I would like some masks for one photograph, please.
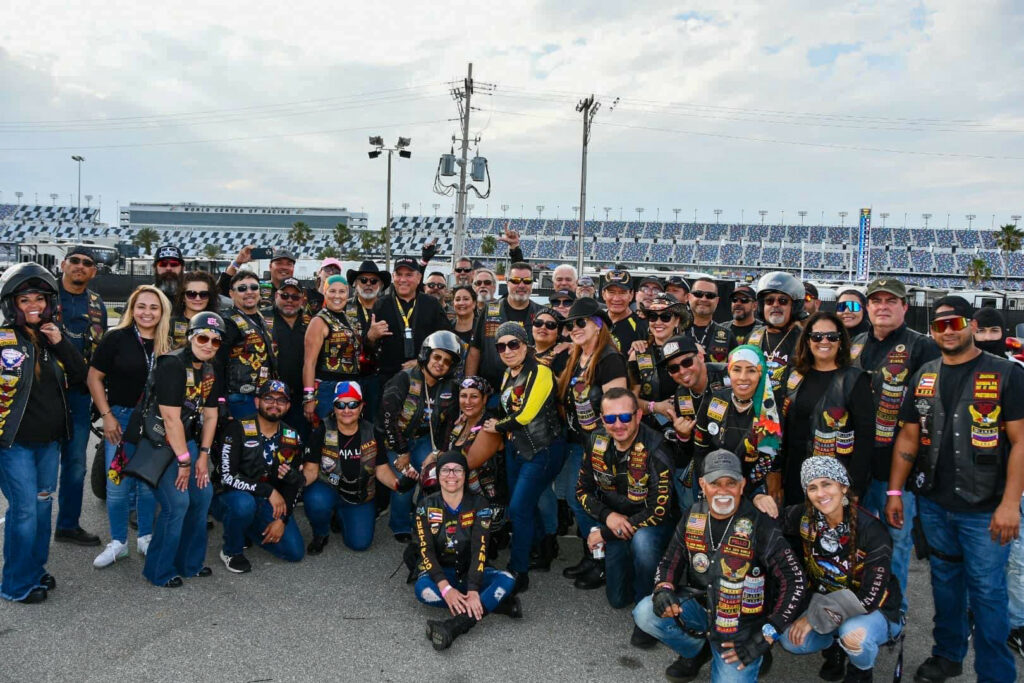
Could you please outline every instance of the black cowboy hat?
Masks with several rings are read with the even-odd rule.
[[[601,318],[610,326],[612,323],[607,311],[602,307],[596,299],[589,297],[585,297],[576,300],[572,305],[565,319],[566,324],[576,319],[597,316]]]
[[[381,271],[375,262],[369,260],[361,262],[359,269],[349,269],[347,272],[347,279],[350,286],[354,287],[356,278],[361,274],[368,274],[376,276],[380,279],[382,284],[381,291],[387,290],[391,283],[391,274],[385,271]]]

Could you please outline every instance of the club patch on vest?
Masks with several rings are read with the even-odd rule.
[[[915,389],[915,396],[928,398],[935,396],[935,384],[937,377],[937,373],[922,373]]]
[[[724,419],[726,409],[729,406],[725,400],[715,397],[709,403],[707,414],[709,419],[716,421],[720,421]]]
[[[1000,373],[976,373],[975,376],[973,396],[974,401],[998,401]]]

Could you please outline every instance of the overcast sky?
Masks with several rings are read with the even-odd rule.
[[[412,137],[412,160],[394,158],[394,211],[451,213],[453,200],[431,191],[438,157],[450,149],[458,110],[448,91],[472,60],[477,84],[471,128],[492,171],[494,186],[489,200],[471,198],[475,215],[508,213],[568,218],[579,199],[581,120],[574,104],[593,91],[599,98],[589,157],[588,213],[635,218],[641,206],[644,219],[693,218],[711,222],[718,207],[724,221],[758,221],[757,210],[769,210],[768,221],[799,222],[797,210],[837,223],[839,210],[850,211],[849,225],[862,205],[891,213],[888,225],[919,224],[921,212],[932,212],[931,225],[962,225],[970,212],[979,226],[1024,212],[1024,9],[1020,2],[714,2],[528,1],[495,3],[195,1],[74,3],[51,0],[7,0],[0,24],[0,188],[4,202],[13,202],[15,190],[48,205],[51,191],[65,204],[76,190],[75,152],[84,155],[83,194],[102,195],[104,220],[116,223],[116,202],[172,202],[345,207],[369,212],[371,226],[384,224],[386,163],[367,158],[367,135]]]

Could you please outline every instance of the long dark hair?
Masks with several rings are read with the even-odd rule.
[[[848,553],[847,557],[849,564],[849,577],[851,587],[856,570],[857,534],[858,511],[857,505],[852,502],[848,502],[843,505],[843,513],[849,529]],[[806,509],[804,515],[811,524],[811,528],[814,529],[814,521],[817,514],[821,514],[813,505],[810,500],[805,500]],[[802,536],[803,551],[807,562],[813,561],[812,544],[810,540]]]
[[[831,321],[835,326],[840,336],[839,346],[836,358],[836,363],[839,368],[847,367],[851,364],[850,345],[850,338],[845,326],[835,313],[824,311],[819,311],[807,319],[804,323],[795,348],[793,368],[802,375],[806,374],[813,368],[814,359],[810,349],[810,334],[815,323],[822,320]]]
[[[173,304],[173,315],[178,316],[183,316],[185,309],[185,291],[189,282],[205,282],[208,286],[209,295],[206,306],[205,311],[219,313],[219,307],[220,303],[219,292],[215,278],[209,272],[200,270],[185,272],[183,276],[182,285],[179,289]]]

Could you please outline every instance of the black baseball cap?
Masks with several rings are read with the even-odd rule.
[[[86,256],[96,262],[96,257],[92,249],[85,245],[74,245],[67,253],[65,258],[68,256],[79,255]]]
[[[154,253],[154,262],[165,260],[176,260],[182,263],[184,263],[183,253],[181,248],[175,245],[160,245]]]
[[[293,287],[301,292],[302,290],[299,280],[293,277],[289,277],[284,279],[278,289],[279,291],[284,289],[288,287]]]
[[[395,260],[393,271],[394,272],[401,268],[407,268],[416,272],[421,272],[419,264],[416,259],[408,257],[403,257]]]
[[[756,299],[756,293],[752,287],[748,285],[741,285],[734,288],[733,292],[729,296],[730,301],[732,301],[734,296],[741,294],[747,296],[752,299]]]
[[[671,286],[682,287],[689,294],[690,287],[686,279],[679,275],[672,275],[667,278],[665,282],[666,287]]]
[[[691,335],[676,335],[667,340],[662,348],[663,358],[658,364],[664,365],[673,358],[692,353],[697,353],[699,350],[695,340]]]
[[[935,301],[932,310],[932,319],[961,316],[971,320],[974,313],[973,308],[969,302],[961,296],[955,295],[947,295]],[[934,312],[941,307],[948,307],[952,309],[938,313]]]
[[[290,260],[294,262],[297,261],[294,251],[286,247],[277,247],[272,250],[271,262],[281,259]]]

